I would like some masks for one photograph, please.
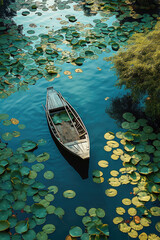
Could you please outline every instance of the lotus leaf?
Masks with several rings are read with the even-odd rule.
[[[34,171],[39,172],[44,169],[44,165],[40,163],[38,163],[34,165],[33,164],[32,169]]]
[[[58,187],[56,186],[49,186],[48,188],[49,192],[53,192],[55,195],[58,191]]]
[[[46,207],[47,213],[49,214],[53,214],[56,208],[55,207],[55,206],[50,205]]]
[[[148,134],[153,132],[153,128],[147,125],[148,126],[144,126],[143,131]]]
[[[148,235],[148,240],[160,240],[160,237],[153,233],[152,233]]]
[[[120,156],[120,159],[124,162],[130,162],[131,158],[131,156],[130,155],[125,153],[125,154]]]
[[[10,141],[13,137],[13,135],[11,133],[7,132],[3,134],[2,133],[2,138],[6,141]]]
[[[137,210],[134,208],[132,207],[128,209],[128,214],[131,216],[135,216],[137,214]]]
[[[119,172],[115,170],[112,170],[110,173],[111,175],[115,177],[119,175]]]
[[[150,226],[151,222],[151,220],[149,218],[143,217],[140,219],[140,223],[144,226],[146,227]]]
[[[133,133],[131,132],[126,132],[124,135],[124,139],[126,139],[128,141],[133,141],[134,140]]]
[[[38,232],[36,236],[37,238],[37,240],[48,240],[48,236],[45,232],[41,231],[42,232]]]
[[[52,224],[45,224],[47,225],[43,226],[42,230],[46,233],[49,234],[53,233],[55,230],[56,229],[54,225]]]
[[[156,207],[151,207],[150,210],[152,215],[155,216],[160,216],[160,207],[154,206]]]
[[[31,210],[34,215],[39,218],[44,218],[47,214],[47,212],[45,208],[42,204],[36,203],[31,206]]]
[[[139,235],[139,239],[142,240],[147,240],[148,238],[147,234],[144,232],[143,232]]]
[[[127,198],[123,198],[125,199],[122,199],[122,203],[125,205],[130,205],[131,204],[131,200]]]
[[[132,220],[130,223],[130,227],[134,229],[134,230],[138,230],[138,231],[143,229],[143,226],[140,224],[136,224],[135,221]]]
[[[25,149],[23,150],[27,152],[30,151],[34,150],[37,146],[37,143],[34,142],[30,140],[27,140],[22,143],[22,148]]]
[[[98,170],[93,170],[92,173],[93,176],[98,178],[99,177],[103,176],[103,172]]]
[[[73,237],[81,237],[82,233],[82,229],[80,227],[76,226],[74,227],[72,227],[69,232],[69,234]]]
[[[63,209],[61,207],[57,207],[54,212],[54,214],[58,216],[60,218],[62,218],[65,213]]]
[[[113,150],[114,155],[118,155],[119,156],[123,154],[123,150],[118,148],[115,150]]]
[[[50,155],[46,152],[45,152],[41,154],[36,157],[36,159],[38,162],[42,162],[47,161],[50,157]]]
[[[3,231],[7,230],[10,226],[10,223],[6,220],[0,220],[0,232]]]
[[[86,214],[87,210],[86,208],[79,206],[81,207],[77,207],[75,210],[75,212],[78,214],[76,215],[83,216]]]
[[[93,208],[89,209],[89,215],[93,217],[96,216],[96,208]]]
[[[133,143],[127,142],[124,148],[127,152],[131,152],[134,151],[135,147],[135,145],[131,144]]]
[[[122,139],[124,138],[124,132],[117,132],[116,135],[117,138]]]
[[[118,224],[124,221],[125,220],[121,217],[115,217],[113,220],[114,225],[115,224]]]
[[[35,179],[37,176],[37,172],[31,170],[28,176],[29,179]]]
[[[87,233],[83,233],[81,237],[81,240],[90,240],[90,235]]]
[[[34,230],[30,229],[31,230],[27,230],[29,231],[23,234],[23,239],[26,240],[31,239],[29,240],[34,240],[36,238],[36,234]]]
[[[0,120],[5,120],[9,118],[9,115],[7,114],[2,114],[1,112],[0,116]]]
[[[122,215],[126,212],[124,208],[122,207],[118,207],[117,206],[116,211],[119,215]]]
[[[103,225],[99,225],[97,228],[98,230],[106,236],[109,236],[109,233],[108,224],[101,224]]]
[[[155,226],[156,229],[159,233],[160,231],[160,222],[157,222]]]
[[[47,194],[45,197],[45,201],[46,199],[49,203],[50,202],[54,200],[54,195],[50,194]]]
[[[96,212],[97,217],[102,218],[105,216],[105,211],[103,209],[99,208],[98,209],[97,207]]]
[[[20,234],[27,232],[29,228],[29,225],[27,221],[20,221],[16,224],[15,229],[15,231]]]
[[[107,145],[105,147],[104,145],[104,150],[108,152],[109,152],[113,149]]]
[[[103,168],[109,167],[107,166],[109,165],[108,161],[104,160],[100,160],[98,163],[99,166]]]
[[[111,140],[115,138],[115,137],[114,133],[110,132],[107,132],[104,136],[105,139],[107,140]]]
[[[133,229],[131,229],[131,231],[127,234],[132,238],[137,238],[138,236],[138,232]]]
[[[73,190],[67,190],[63,192],[63,196],[66,198],[73,198],[77,195],[76,194]]]
[[[44,173],[44,177],[47,179],[52,179],[54,177],[54,173],[51,171],[47,171]]]
[[[129,226],[125,223],[120,223],[118,226],[120,231],[126,233],[130,232],[131,228],[130,226]]]

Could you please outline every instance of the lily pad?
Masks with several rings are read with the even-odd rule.
[[[76,226],[74,227],[72,227],[69,232],[69,234],[73,237],[81,237],[82,233],[82,229],[80,227]]]
[[[100,160],[98,163],[99,166],[103,168],[109,167],[107,166],[109,165],[108,161],[104,160]]]
[[[84,207],[82,207],[80,206],[76,208],[75,211],[77,214],[77,215],[82,216],[83,216],[87,213],[87,209]]]
[[[30,140],[27,140],[22,143],[22,148],[25,149],[23,150],[27,152],[30,151],[34,150],[37,146],[37,143],[34,142]]]
[[[115,138],[115,137],[114,133],[110,132],[107,132],[104,136],[105,139],[107,140],[111,140]]]
[[[54,232],[56,228],[53,224],[48,224],[44,225],[42,229],[46,234],[50,234]]]
[[[99,208],[98,209],[97,207],[96,212],[97,217],[102,218],[105,216],[105,211],[103,209]]]
[[[7,230],[10,226],[10,223],[6,220],[1,220],[0,223],[0,232],[3,231]]]
[[[125,223],[120,223],[118,226],[120,231],[126,233],[130,232],[131,228],[130,226],[129,226]]]
[[[117,190],[112,188],[105,190],[105,194],[109,197],[113,197],[117,195]]]
[[[52,179],[53,179],[54,175],[55,174],[51,171],[46,171],[44,174],[44,178],[49,179],[47,180]]]
[[[29,225],[27,221],[19,221],[15,227],[15,231],[20,234],[27,232],[29,228]]]
[[[76,194],[73,190],[67,190],[63,192],[63,196],[66,198],[73,198],[77,195]]]

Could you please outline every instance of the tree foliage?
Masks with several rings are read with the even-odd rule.
[[[132,36],[128,42],[127,47],[114,56],[113,60],[114,66],[119,77],[117,81],[117,86],[121,87],[125,84],[126,89],[131,89],[132,96],[136,100],[140,100],[145,96],[145,106],[146,112],[150,114],[155,117],[160,116],[160,22],[158,22],[154,30],[148,33],[137,33]]]

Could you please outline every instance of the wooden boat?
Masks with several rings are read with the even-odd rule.
[[[52,134],[55,140],[68,152],[73,155],[81,158],[82,159],[89,159],[90,155],[90,146],[88,133],[80,117],[76,111],[63,97],[63,96],[52,87],[48,87],[47,89],[46,110],[46,115],[49,127]]]

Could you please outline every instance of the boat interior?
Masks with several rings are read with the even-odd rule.
[[[54,126],[59,133],[61,137],[61,140],[65,143],[71,142],[83,139],[87,138],[86,137],[86,132],[80,123],[80,119],[76,118],[68,108],[66,113],[66,110],[67,106],[65,107],[60,107],[57,109],[50,109],[49,112],[51,118],[54,124]]]

